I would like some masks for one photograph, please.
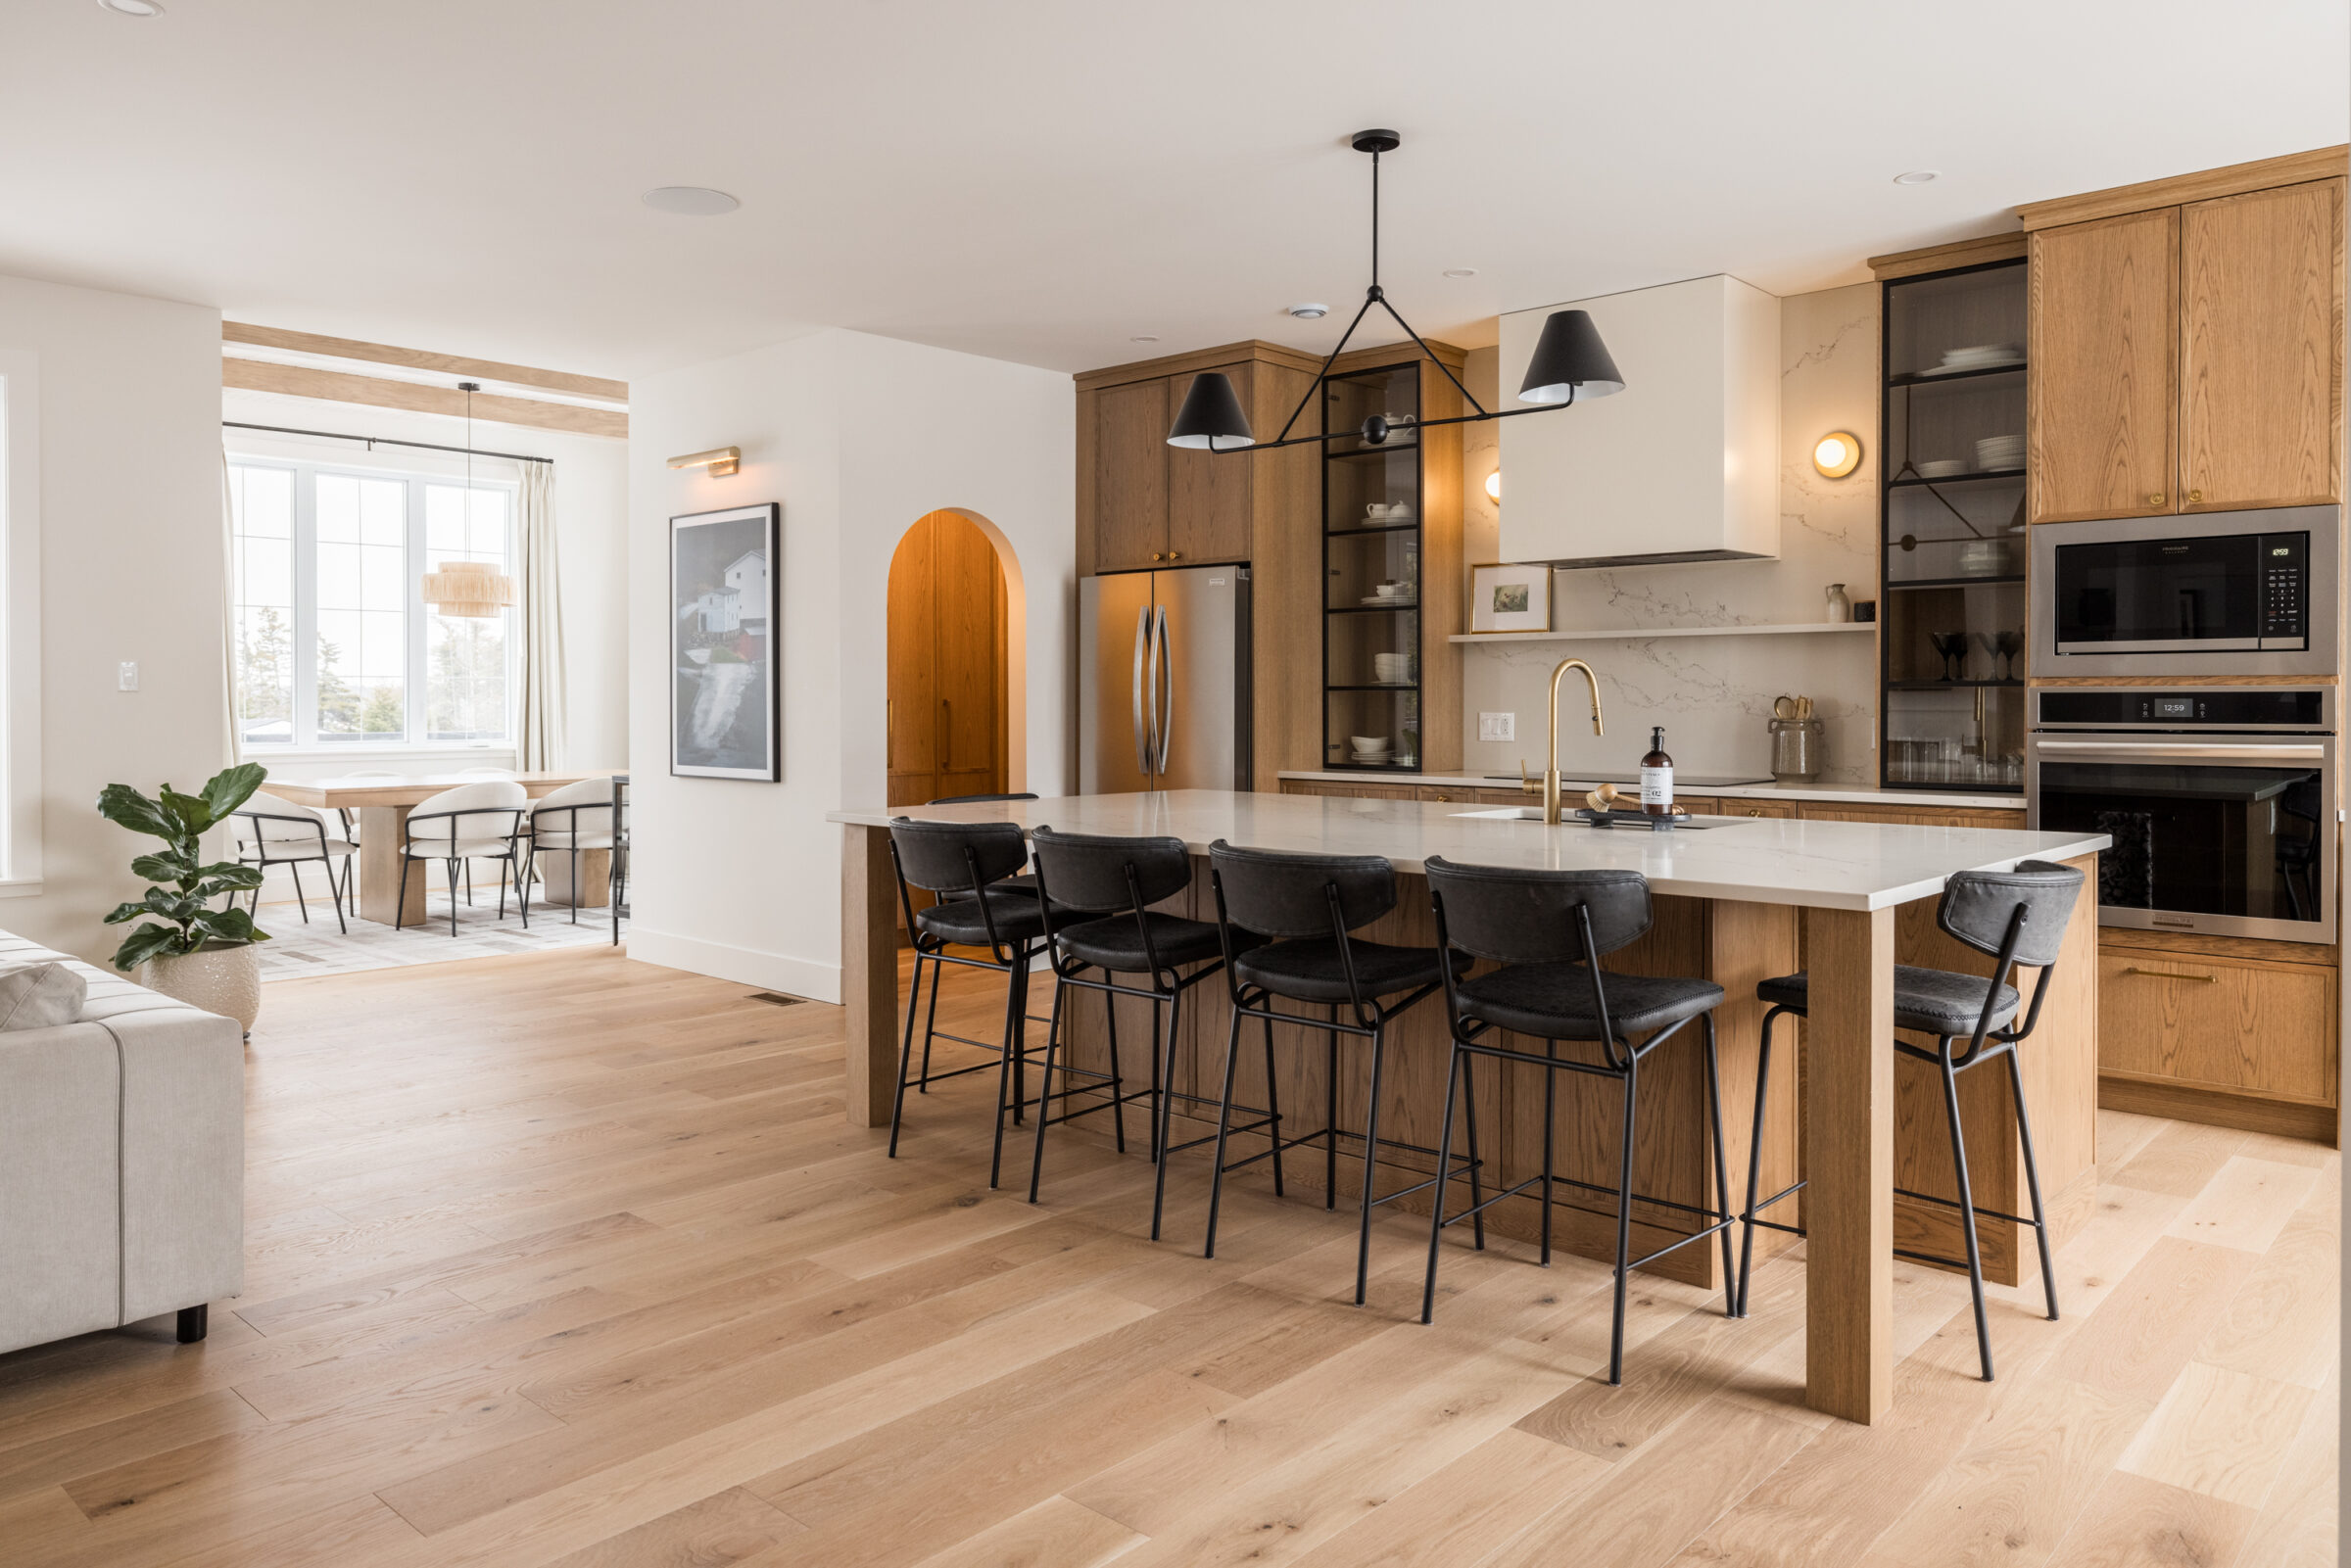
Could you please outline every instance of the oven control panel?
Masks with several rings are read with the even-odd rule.
[[[2045,688],[2034,689],[2033,725],[2043,730],[2116,729],[2121,730],[2328,733],[2332,728],[2329,689],[2199,687],[2165,689],[2104,688]]]
[[[2259,612],[2263,647],[2299,647],[2307,645],[2307,582],[2309,535],[2305,533],[2262,535],[2259,541]]]

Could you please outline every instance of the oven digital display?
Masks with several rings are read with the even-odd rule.
[[[2160,719],[2193,719],[2195,706],[2194,699],[2186,697],[2162,697],[2150,699],[2151,716]]]

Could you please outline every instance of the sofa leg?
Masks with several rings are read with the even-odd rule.
[[[205,1340],[209,1330],[209,1303],[179,1309],[177,1313],[176,1326],[177,1343],[188,1344]]]

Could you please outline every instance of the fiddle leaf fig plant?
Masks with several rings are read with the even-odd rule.
[[[154,800],[125,784],[108,784],[98,797],[99,814],[119,826],[165,840],[163,852],[141,854],[131,861],[131,872],[153,883],[141,900],[122,903],[104,919],[110,925],[156,918],[133,928],[113,958],[114,967],[126,973],[154,956],[191,954],[207,947],[233,947],[269,939],[243,908],[211,908],[211,900],[261,886],[263,870],[231,862],[203,863],[201,835],[227,819],[253,794],[266,776],[260,764],[245,764],[218,772],[195,794],[180,793],[167,783]]]

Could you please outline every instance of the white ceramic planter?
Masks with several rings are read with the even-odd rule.
[[[261,975],[257,944],[245,943],[228,946],[211,946],[186,955],[158,955],[139,967],[138,982],[158,992],[208,1012],[237,1020],[248,1035],[258,1016],[261,999]]]

